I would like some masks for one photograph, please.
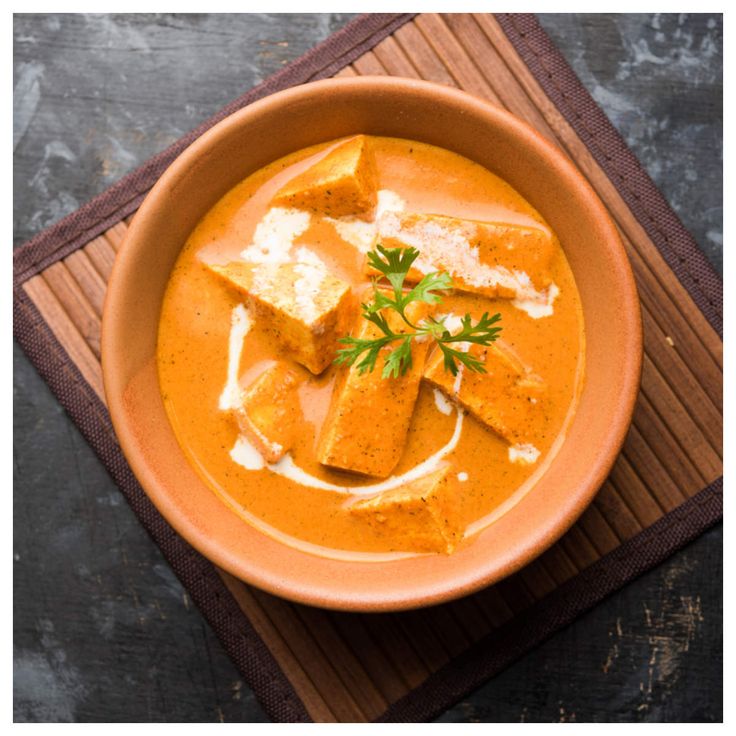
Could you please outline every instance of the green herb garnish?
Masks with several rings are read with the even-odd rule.
[[[445,369],[457,376],[459,363],[476,372],[485,373],[486,369],[481,361],[467,352],[452,347],[453,343],[474,343],[488,346],[497,339],[502,327],[493,327],[502,317],[497,313],[491,317],[487,311],[474,325],[470,313],[461,318],[461,330],[453,335],[445,325],[446,317],[438,319],[430,317],[415,325],[407,316],[406,311],[410,303],[419,302],[435,305],[443,300],[439,292],[448,292],[453,287],[449,274],[442,272],[428,273],[411,289],[405,293],[403,288],[406,277],[412,265],[421,253],[415,248],[386,248],[378,244],[376,249],[368,253],[369,264],[391,284],[393,297],[380,290],[377,281],[373,281],[373,302],[361,305],[362,317],[378,327],[383,335],[374,339],[365,339],[348,336],[339,340],[348,347],[339,348],[335,363],[352,365],[361,358],[357,364],[360,374],[374,370],[381,348],[398,343],[386,356],[382,372],[382,378],[403,376],[412,366],[411,344],[413,339],[434,339],[443,353]],[[383,312],[386,309],[396,311],[412,332],[393,332]]]

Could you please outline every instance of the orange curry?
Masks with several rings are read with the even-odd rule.
[[[509,185],[479,165],[445,149],[403,139],[357,136],[295,152],[250,175],[217,203],[192,232],[172,272],[163,303],[158,336],[158,372],[163,399],[178,441],[205,482],[242,518],[287,543],[317,554],[375,560],[416,553],[451,553],[492,522],[531,487],[553,457],[574,412],[584,375],[584,323],[575,281],[558,240],[540,215]],[[432,271],[449,273],[453,289],[437,304],[411,304],[411,320],[442,319],[452,335],[461,329],[463,315],[500,314],[501,337],[490,345],[464,344],[486,372],[447,371],[440,350],[429,340],[412,340],[412,366],[402,376],[382,378],[382,356],[372,372],[334,363],[341,337],[375,338],[377,327],[360,316],[360,302],[370,298],[373,274],[366,256],[379,243],[388,248],[416,248],[420,254],[406,278],[408,288]],[[395,332],[407,329],[397,314],[383,311]]]

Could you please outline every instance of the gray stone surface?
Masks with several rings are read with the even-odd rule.
[[[540,20],[586,87],[628,143],[717,270],[722,274],[722,175],[723,153],[722,120],[723,115],[722,92],[723,37],[720,16],[704,14],[652,14],[550,15],[542,14]]]
[[[263,721],[263,712],[104,470],[18,347],[14,346],[14,716],[16,721]],[[17,245],[83,203],[226,103],[338,28],[348,15],[15,15],[14,30],[14,241]],[[445,721],[564,720],[720,720],[722,716],[722,533],[719,527],[561,632],[440,718]],[[721,264],[722,146],[722,24],[719,16],[545,15],[541,20],[587,86],[617,126],[717,267]]]

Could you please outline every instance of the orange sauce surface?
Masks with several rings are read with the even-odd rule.
[[[173,269],[161,312],[157,354],[160,387],[168,415],[181,447],[205,481],[238,515],[287,542],[324,555],[374,557],[413,552],[410,541],[399,534],[383,534],[345,511],[350,495],[304,486],[267,469],[246,470],[229,455],[239,433],[232,415],[217,406],[227,376],[231,310],[243,301],[202,264],[234,261],[252,240],[255,227],[268,210],[272,196],[284,183],[311,165],[333,144],[325,144],[288,155],[248,177],[219,201],[193,230]],[[460,441],[446,460],[467,480],[457,484],[453,506],[467,537],[462,544],[472,543],[472,535],[527,490],[552,458],[573,413],[583,380],[584,339],[582,311],[571,270],[558,244],[552,264],[552,278],[560,290],[551,316],[534,319],[507,300],[456,293],[444,297],[440,311],[461,314],[501,313],[504,339],[546,383],[545,418],[533,441],[541,456],[533,465],[510,462],[507,443],[468,414],[464,419]],[[541,217],[511,186],[474,162],[437,147],[401,139],[371,138],[380,189],[390,189],[404,199],[408,211],[549,228]],[[338,485],[367,485],[377,480],[327,469],[315,460],[315,448],[330,400],[336,369],[333,365],[300,389],[298,397],[304,419],[292,455],[295,463],[313,476]],[[456,411],[446,414],[439,410],[433,388],[423,381],[411,422],[405,448],[394,474],[405,473],[448,442],[456,423]],[[364,254],[340,238],[333,224],[313,215],[310,227],[295,240],[319,255],[334,274],[357,289],[365,285]],[[256,323],[246,337],[239,369],[240,383],[245,387],[272,361],[285,358],[281,347]]]

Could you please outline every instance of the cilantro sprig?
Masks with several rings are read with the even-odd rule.
[[[475,324],[470,314],[465,314],[461,319],[461,329],[453,335],[445,324],[447,317],[429,317],[416,324],[407,316],[407,309],[411,303],[420,302],[432,305],[442,302],[442,293],[452,289],[452,281],[448,273],[436,272],[427,274],[410,290],[404,292],[404,283],[413,264],[421,253],[415,248],[385,248],[380,244],[368,254],[369,265],[390,283],[392,294],[380,289],[377,279],[373,283],[373,302],[361,304],[362,317],[377,326],[381,334],[378,338],[368,339],[349,336],[339,339],[346,347],[339,349],[335,362],[352,366],[355,362],[361,374],[375,369],[376,363],[384,347],[394,345],[393,349],[386,354],[382,371],[382,378],[403,376],[412,366],[412,340],[433,338],[442,352],[445,369],[457,376],[460,363],[472,371],[482,373],[487,372],[482,362],[464,349],[452,346],[463,343],[489,345],[497,339],[502,327],[493,326],[501,320],[501,315],[484,313]],[[410,330],[397,332],[390,326],[384,309],[398,314]]]

